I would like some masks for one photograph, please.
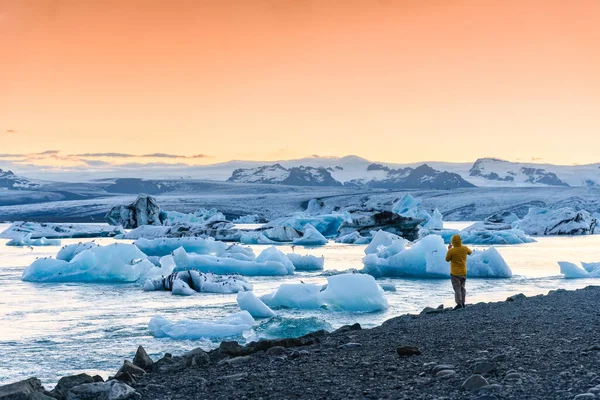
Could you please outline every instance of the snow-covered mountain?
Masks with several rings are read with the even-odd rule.
[[[512,187],[535,186],[600,186],[600,164],[577,166],[561,166],[545,164],[520,163],[491,158],[483,158],[477,160],[470,169],[466,179],[477,186],[508,186]]]
[[[279,164],[275,164],[246,169],[236,169],[227,181],[241,183],[280,184],[298,186],[338,186],[345,185],[395,189],[448,189],[470,187],[475,186],[464,180],[459,174],[436,170],[425,164],[415,168],[407,167],[399,169],[394,169],[381,164],[368,164],[360,174],[361,178],[354,178],[343,181],[343,177],[353,177],[340,165],[326,168],[322,167],[317,168],[305,166],[286,168]]]
[[[26,178],[15,175],[12,171],[0,169],[0,189],[18,190],[22,190],[35,188],[40,186]]]
[[[341,186],[340,182],[334,179],[331,175],[330,169],[309,167],[301,166],[297,167],[285,168],[278,163],[273,165],[268,165],[247,169],[236,169],[228,180],[229,182],[244,183],[252,183],[275,184],[298,186]]]

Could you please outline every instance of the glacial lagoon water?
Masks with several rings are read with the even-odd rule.
[[[172,319],[215,319],[239,311],[234,295],[200,294],[188,297],[173,296],[168,292],[143,292],[139,284],[30,283],[21,281],[22,270],[38,257],[55,256],[60,247],[17,248],[5,246],[6,240],[0,240],[0,354],[4,355],[0,368],[0,385],[36,375],[49,388],[63,375],[85,372],[106,377],[116,372],[124,359],[131,359],[138,345],[143,345],[152,357],[156,358],[167,352],[178,354],[197,347],[214,348],[219,344],[210,340],[180,341],[153,338],[147,327],[150,318],[157,315]],[[514,277],[510,279],[470,279],[467,284],[468,302],[499,301],[517,292],[529,295],[544,294],[556,288],[575,289],[597,283],[595,279],[565,279],[560,275],[557,261],[586,262],[600,262],[600,235],[577,237],[543,237],[535,243],[513,246],[498,246],[499,250],[513,271]],[[379,283],[393,283],[397,292],[385,292],[391,307],[383,313],[349,313],[324,310],[277,310],[278,317],[258,323],[254,330],[234,339],[241,341],[264,337],[284,337],[300,335],[320,328],[333,329],[346,324],[358,322],[367,327],[375,326],[390,318],[401,314],[418,312],[426,306],[453,305],[453,295],[450,280],[426,279],[381,279]],[[325,247],[311,248],[295,247],[295,253],[325,256],[325,269],[345,270],[351,268],[361,269],[364,246],[343,245],[331,243]],[[325,284],[327,279],[318,272],[300,272],[290,277],[250,277],[257,295],[274,291],[281,283],[304,282]],[[447,223],[447,227],[460,229],[469,223]],[[114,239],[95,239],[98,244],[113,244]],[[281,251],[292,252],[291,246],[280,246]],[[81,242],[77,240],[63,240],[63,245]],[[251,246],[258,253],[267,246]],[[0,232],[9,226],[0,224]],[[482,249],[486,246],[471,246]]]

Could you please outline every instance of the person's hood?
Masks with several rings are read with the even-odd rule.
[[[457,235],[452,236],[452,239],[451,239],[453,247],[458,247],[462,246],[462,241],[461,236],[457,234]]]

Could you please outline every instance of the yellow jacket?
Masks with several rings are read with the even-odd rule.
[[[453,247],[448,250],[446,257],[446,261],[450,263],[450,274],[458,276],[467,276],[467,256],[472,254],[472,251],[467,247],[462,245],[462,238],[458,235],[454,235],[452,238],[452,245]]]

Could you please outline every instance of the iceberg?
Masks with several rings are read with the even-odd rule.
[[[443,229],[443,217],[439,210],[435,208],[433,215],[430,215],[427,211],[419,209],[422,200],[416,199],[411,194],[406,194],[394,205],[391,211],[403,217],[421,220],[420,226],[429,229]]]
[[[36,260],[23,271],[22,281],[39,282],[135,282],[143,278],[154,276],[163,272],[160,268],[154,266],[135,245],[116,243],[106,246],[93,247],[81,252],[68,261],[46,258]]]
[[[188,254],[183,247],[173,251],[173,259],[176,265],[175,272],[190,270],[197,270],[201,272],[211,272],[219,274],[238,274],[250,276],[268,276],[291,275],[294,271],[294,267],[290,260],[281,252],[274,247],[266,249],[254,260],[243,260],[230,257],[215,256],[211,255]]]
[[[220,319],[215,321],[203,320],[182,320],[174,322],[169,321],[162,317],[158,316],[152,318],[148,324],[148,328],[156,338],[169,338],[177,340],[196,340],[204,338],[211,339],[219,339],[240,336],[245,331],[252,329],[255,323],[254,318],[246,311],[242,311]]]
[[[312,309],[317,309],[324,306],[325,304],[321,297],[321,293],[322,286],[314,284],[307,284],[302,283],[298,284],[281,284],[275,293],[265,295],[260,298],[267,305],[272,308]]]
[[[316,228],[309,224],[304,227],[303,237],[293,240],[293,244],[297,245],[308,246],[318,246],[327,245],[328,241]]]
[[[5,238],[9,239],[20,238],[30,233],[32,239],[38,239],[42,238],[51,239],[82,238],[113,237],[124,234],[122,227],[115,227],[105,226],[98,224],[71,224],[49,223],[23,222],[15,222],[11,224],[12,225],[0,234],[0,238]]]
[[[399,240],[404,240],[400,236],[380,230],[373,235],[370,243],[364,251],[367,254],[377,253],[379,247],[382,246],[386,247],[391,245],[394,241]]]
[[[432,235],[438,235],[442,237],[445,243],[450,243],[452,236],[456,234],[460,235],[465,245],[512,245],[528,243],[534,243],[536,240],[528,236],[522,231],[518,229],[498,230],[500,231],[488,230],[476,230],[471,227],[462,231],[447,229],[431,231],[424,229],[420,231],[421,238]]]
[[[99,247],[99,245],[93,242],[84,242],[86,243],[81,243],[68,245],[61,248],[57,254],[56,259],[65,261],[69,262],[77,255],[83,251],[88,250],[95,247]]]
[[[324,257],[318,257],[311,255],[307,255],[303,256],[298,254],[292,253],[288,253],[287,256],[293,264],[296,271],[316,271],[323,270],[324,266]]]
[[[388,303],[385,297],[383,289],[378,285],[373,277],[369,275],[359,274],[343,274],[329,277],[327,287],[322,293],[321,297],[328,309],[355,312],[371,312],[382,311],[388,308]]]
[[[270,318],[276,316],[275,312],[272,310],[258,298],[254,294],[251,290],[246,292],[239,292],[237,295],[236,300],[241,310],[248,311],[252,317],[257,318]]]
[[[231,257],[246,260],[250,260],[254,259],[254,254],[251,248],[223,242],[217,241],[212,238],[183,237],[181,238],[162,238],[150,239],[142,238],[135,241],[134,244],[143,252],[149,256],[163,256],[171,254],[178,248],[182,248],[189,253],[212,255],[223,257]]]
[[[173,295],[190,296],[196,293],[193,289],[190,288],[188,284],[181,280],[174,280],[173,283],[171,292]]]
[[[593,234],[598,224],[598,220],[592,216],[589,212],[583,210],[577,211],[570,208],[563,208],[554,210],[535,207],[529,209],[528,214],[521,220],[514,223],[514,227],[523,230],[526,234],[535,236],[550,235],[584,235]]]
[[[233,220],[232,223],[237,224],[259,224],[261,219],[260,216],[256,214],[251,214],[253,215],[247,215],[238,217],[238,218]]]
[[[358,273],[344,273],[328,277],[328,283],[325,287],[315,284],[281,284],[276,292],[262,296],[261,300],[270,307],[275,308],[308,309],[317,309],[325,307],[334,311],[365,312],[381,311],[387,309],[388,304],[383,291],[372,276]]]
[[[575,264],[568,262],[562,261],[558,263],[560,267],[560,273],[564,275],[566,279],[567,278],[573,279],[578,278],[600,278],[600,262],[596,263],[581,263],[583,267],[580,267]]]
[[[297,230],[291,227],[287,226],[273,226],[275,227],[261,228],[254,232],[258,233],[262,233],[266,238],[275,242],[292,242],[293,240],[301,237],[301,233]]]
[[[208,209],[199,208],[195,213],[183,213],[175,211],[165,211],[162,224],[171,226],[180,224],[195,225],[204,225],[208,223],[219,221],[227,221],[225,215],[215,209],[216,208]]]
[[[130,229],[145,225],[161,225],[166,214],[160,208],[155,198],[144,194],[140,194],[133,203],[123,206],[115,206],[106,214],[105,219],[108,224],[116,226],[121,226],[126,229]]]
[[[6,243],[6,246],[24,247],[39,246],[61,246],[61,240],[57,239],[48,239],[44,237],[37,239],[32,239],[31,233],[25,235],[18,238],[14,238],[10,240]]]
[[[364,267],[361,272],[369,274],[377,278],[382,277],[406,277],[429,278],[450,278],[450,272],[449,262],[444,261],[447,249],[441,236],[430,235],[420,240],[410,247],[406,247],[407,242],[402,239],[394,240],[392,244],[386,247],[380,246],[377,253],[367,254],[363,259]],[[493,278],[509,278],[513,275],[510,269],[498,251],[493,247],[484,251],[474,251],[467,262],[468,277]]]
[[[363,244],[369,244],[372,238],[368,237],[363,237],[359,232],[355,231],[355,232],[340,236],[334,240],[336,243],[349,244],[354,244],[358,245]]]
[[[242,277],[238,275],[227,275],[223,276],[212,273],[204,273],[193,270],[175,272],[165,277],[146,280],[143,289],[146,291],[171,290],[175,294],[175,287],[176,283],[180,287],[179,281],[183,282],[194,293],[201,292],[229,294],[252,290],[252,284]]]
[[[326,237],[336,237],[340,228],[345,222],[351,222],[350,216],[346,213],[338,213],[314,215],[308,215],[303,213],[299,213],[292,216],[280,218],[273,221],[268,224],[269,227],[275,227],[279,226],[284,227],[290,227],[298,231],[303,231],[306,225],[311,225],[322,235]]]
[[[260,232],[243,232],[240,237],[240,242],[247,245],[251,244],[274,245],[280,244],[279,243],[270,239]]]

